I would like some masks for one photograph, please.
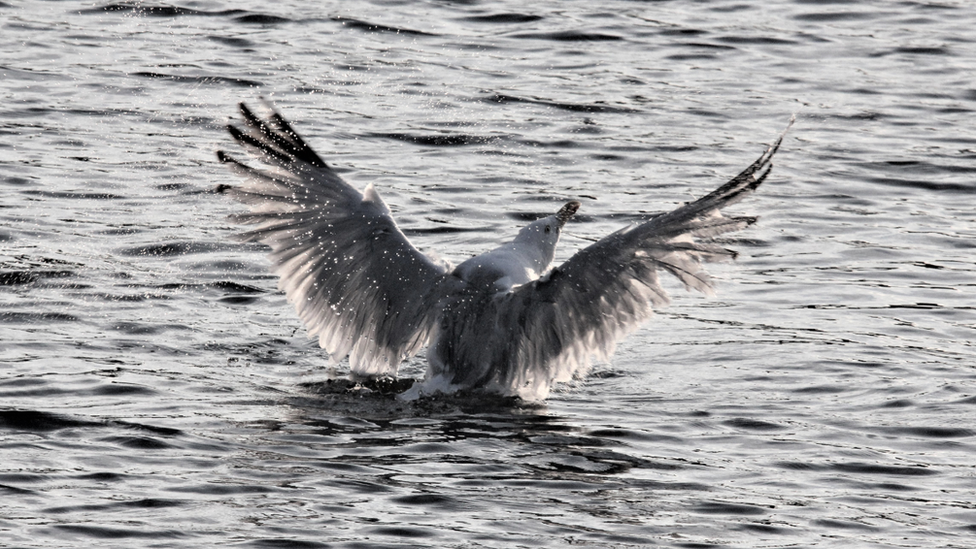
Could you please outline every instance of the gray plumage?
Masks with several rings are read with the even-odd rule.
[[[751,194],[766,178],[783,135],[754,163],[718,190],[667,213],[621,229],[576,253],[563,264],[551,269],[555,247],[565,223],[581,205],[570,201],[558,213],[525,226],[513,241],[453,267],[419,252],[397,227],[387,206],[370,183],[361,193],[346,183],[318,156],[276,111],[263,121],[241,103],[243,127],[228,126],[230,133],[252,156],[267,165],[264,169],[251,168],[218,150],[218,158],[247,179],[244,185],[226,191],[251,209],[232,218],[237,222],[256,226],[241,235],[242,240],[262,242],[272,247],[270,257],[282,289],[309,331],[335,363],[349,356],[351,372],[359,376],[396,376],[398,365],[427,346],[429,367],[424,383],[416,385],[412,395],[477,388],[530,399],[545,399],[553,382],[567,381],[588,371],[592,360],[608,361],[617,342],[651,316],[653,308],[668,304],[669,298],[659,283],[658,272],[670,272],[688,288],[711,295],[715,290],[701,263],[735,258],[736,253],[710,242],[713,237],[746,228],[756,217],[724,217],[719,210]]]

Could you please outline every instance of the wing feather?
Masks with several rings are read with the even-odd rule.
[[[724,217],[720,210],[741,200],[756,190],[770,173],[771,161],[786,131],[751,165],[723,186],[699,199],[640,224],[632,225],[613,233],[582,250],[544,277],[499,299],[497,321],[506,327],[507,341],[506,356],[515,358],[495,368],[490,383],[500,390],[534,399],[545,398],[552,382],[567,381],[586,372],[593,360],[607,361],[614,351],[616,343],[650,317],[654,308],[666,305],[670,299],[660,284],[659,273],[665,271],[675,276],[689,289],[712,295],[715,289],[701,263],[733,259],[737,253],[710,242],[716,236],[743,229],[756,221],[756,217]]]
[[[284,291],[311,335],[329,352],[331,360],[337,363],[348,355],[353,373],[364,375],[395,374],[400,361],[417,353],[427,342],[435,314],[436,294],[449,269],[414,248],[395,223],[388,208],[371,184],[361,193],[341,179],[276,111],[263,121],[243,104],[239,105],[244,127],[227,126],[231,135],[252,156],[267,166],[256,169],[218,150],[217,158],[247,180],[243,187],[227,189],[226,194],[249,206],[250,212],[232,215],[232,221],[256,226],[238,236],[242,240],[269,244],[274,271],[280,276],[279,289]]]

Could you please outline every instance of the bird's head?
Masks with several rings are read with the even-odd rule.
[[[538,220],[524,227],[515,238],[515,243],[534,246],[546,259],[547,266],[551,262],[563,227],[568,220],[575,214],[581,205],[580,201],[572,201],[567,203],[555,214]]]

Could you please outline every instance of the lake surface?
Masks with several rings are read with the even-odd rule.
[[[437,2],[3,2],[0,9],[0,547],[742,547],[973,547],[976,539],[976,13],[966,1]],[[406,404],[375,392],[343,390],[344,364],[332,370],[276,287],[261,246],[236,244],[227,215],[241,208],[213,189],[240,182],[215,159],[216,148],[237,151],[224,129],[242,100],[257,105],[260,96],[270,99],[352,185],[375,183],[413,243],[456,263],[512,237],[521,225],[576,198],[584,205],[564,236],[557,262],[610,231],[710,191],[751,163],[797,113],[767,183],[732,213],[760,214],[760,222],[727,242],[742,253],[734,264],[712,266],[720,295],[707,299],[669,284],[673,302],[579,383],[559,386],[545,403],[447,398]],[[426,367],[422,355],[402,366],[402,376],[419,378]]]

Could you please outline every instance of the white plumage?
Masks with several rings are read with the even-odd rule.
[[[712,237],[752,225],[754,217],[724,217],[719,210],[751,194],[766,178],[783,135],[750,167],[714,192],[669,212],[617,231],[582,250],[558,267],[550,268],[563,226],[581,205],[570,201],[557,213],[528,225],[509,243],[452,267],[420,253],[397,227],[390,212],[371,183],[361,193],[340,179],[275,110],[263,121],[242,104],[243,128],[227,126],[233,137],[268,168],[254,169],[218,150],[218,158],[247,179],[246,185],[226,192],[250,207],[250,212],[234,216],[236,222],[255,225],[241,239],[266,243],[282,289],[306,326],[335,363],[348,356],[354,376],[396,376],[399,363],[429,346],[427,379],[413,388],[412,395],[476,388],[529,399],[545,399],[553,382],[567,381],[586,372],[593,360],[608,361],[617,342],[670,300],[657,279],[660,270],[673,274],[688,288],[712,295],[714,286],[700,264],[734,257],[736,253],[709,242]]]

